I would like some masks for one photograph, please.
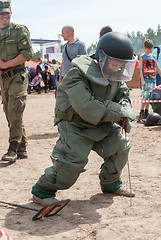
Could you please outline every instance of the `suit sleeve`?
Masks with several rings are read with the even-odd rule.
[[[70,103],[73,109],[80,115],[83,120],[95,125],[99,124],[101,122],[105,122],[109,121],[114,122],[119,122],[121,117],[120,108],[121,110],[121,105],[115,102],[108,100],[104,101],[100,99],[97,99],[92,95],[89,84],[87,80],[82,78],[78,71],[78,70],[73,68],[72,70],[68,72],[68,73],[63,81],[62,85],[63,89],[67,95]]]

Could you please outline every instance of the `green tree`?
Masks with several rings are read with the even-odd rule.
[[[158,24],[156,36],[157,36],[156,43],[156,45],[161,45],[161,26]]]
[[[147,39],[151,39],[152,40],[155,45],[156,43],[156,38],[157,40],[156,32],[151,28],[149,28],[145,34],[145,38]]]
[[[95,44],[91,44],[91,46],[87,48],[87,53],[90,55],[94,54],[96,50],[97,45],[97,41]]]
[[[137,31],[135,35],[135,33],[133,30],[132,33],[127,32],[127,35],[131,40],[133,44],[134,49],[134,53],[137,54],[144,52],[144,43],[145,39],[151,39],[156,47],[156,45],[161,45],[161,27],[158,23],[157,30],[153,30],[152,28],[148,28],[146,32],[146,33],[143,34],[141,31]],[[95,44],[91,44],[91,45],[87,50],[88,54],[89,54],[96,49],[97,43]]]
[[[138,53],[143,51],[143,49],[144,35],[139,31],[137,31],[136,36],[133,30],[132,34],[131,36],[128,32],[127,35],[131,40],[133,44],[134,52],[135,54],[139,54]]]
[[[37,51],[37,52],[33,54],[32,62],[33,61],[38,62],[38,60],[41,56],[41,52],[39,51]]]

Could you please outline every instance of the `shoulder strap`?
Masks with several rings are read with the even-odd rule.
[[[89,55],[89,57],[95,60],[96,60],[95,54],[91,54],[93,55]]]
[[[160,47],[158,46],[153,47],[156,48],[157,48],[157,59],[158,59],[160,52]]]
[[[158,59],[160,52],[160,47],[158,45],[157,52],[157,59]]]
[[[67,50],[67,43],[65,46],[65,51],[66,55],[71,63],[72,60],[69,56]]]

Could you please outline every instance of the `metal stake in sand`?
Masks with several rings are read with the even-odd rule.
[[[132,205],[132,191],[131,180],[130,169],[129,162],[129,158],[127,162],[128,170],[129,181],[130,193],[130,208]],[[126,135],[126,134],[125,133],[125,135]]]
[[[22,208],[24,208],[30,210],[35,211],[38,213],[31,219],[33,220],[37,220],[43,217],[47,217],[52,215],[56,215],[70,200],[71,199],[64,199],[66,200],[58,201],[57,201],[51,204],[45,205],[43,208],[39,209],[34,208],[22,205],[21,205],[14,203],[7,202],[3,201],[0,200],[0,203],[8,205],[17,207]]]
[[[127,160],[128,172],[129,181],[130,195],[130,208],[132,205],[132,191],[131,178],[130,172],[129,159]],[[124,126],[125,128],[126,119],[123,120],[122,129],[122,133],[123,135]],[[126,130],[125,132],[125,138],[126,136]]]

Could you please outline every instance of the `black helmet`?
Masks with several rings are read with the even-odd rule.
[[[161,116],[157,113],[151,113],[153,114],[149,114],[147,118],[146,117],[145,126],[150,126],[161,125]]]
[[[121,59],[131,60],[133,56],[133,46],[131,40],[124,34],[117,32],[111,32],[107,33],[101,37],[97,45],[95,56],[98,62],[99,60],[99,50],[102,49],[108,56],[116,58]]]

